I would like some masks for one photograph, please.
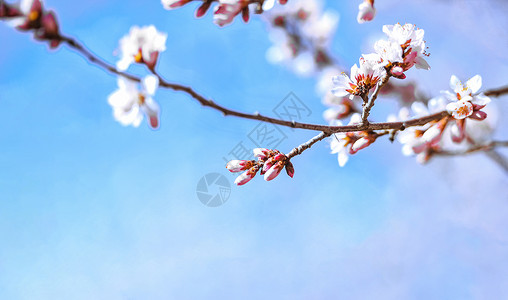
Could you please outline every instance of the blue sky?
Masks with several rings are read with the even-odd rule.
[[[421,167],[412,158],[401,156],[400,145],[381,141],[352,157],[344,169],[340,167],[324,141],[294,160],[296,174],[293,180],[284,175],[269,183],[258,177],[244,187],[233,187],[229,201],[214,209],[201,204],[195,193],[199,178],[213,171],[227,175],[222,157],[247,136],[258,122],[222,117],[219,113],[200,106],[184,94],[159,90],[156,98],[162,107],[161,129],[152,132],[144,123],[139,128],[123,127],[114,121],[106,97],[117,88],[115,77],[92,65],[64,45],[56,52],[3,24],[0,28],[0,100],[2,104],[0,123],[0,299],[251,299],[268,298],[291,299],[499,299],[508,296],[508,187],[506,174],[482,154],[465,158],[437,159]],[[77,37],[98,55],[113,63],[119,39],[134,25],[153,25],[168,33],[167,51],[160,57],[159,70],[169,80],[194,86],[199,92],[222,104],[242,111],[271,113],[273,107],[291,91],[313,111],[306,121],[322,123],[321,115],[324,108],[315,92],[315,78],[299,78],[283,67],[268,64],[264,55],[270,44],[264,23],[255,16],[247,26],[237,20],[233,25],[222,29],[212,24],[210,16],[195,21],[192,6],[165,12],[158,1],[46,1],[46,6],[56,10],[63,32]],[[451,73],[465,79],[481,73],[485,89],[507,84],[508,63],[506,27],[502,17],[507,8],[498,1],[445,2],[380,0],[376,21],[363,25],[356,24],[356,1],[328,2],[325,7],[339,11],[341,18],[332,49],[344,65],[353,65],[381,34],[382,24],[412,22],[425,29],[431,71],[410,70],[408,78],[420,81],[422,89],[431,96],[446,88]],[[286,152],[314,134],[282,128],[288,139],[278,148]],[[389,99],[375,106],[379,119],[396,105]],[[508,109],[505,97],[493,101],[502,117]],[[507,133],[497,130],[496,139],[508,139]],[[501,117],[500,128],[508,124]],[[133,68],[140,75],[144,69]]]

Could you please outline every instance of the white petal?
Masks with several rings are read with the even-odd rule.
[[[338,155],[338,162],[340,167],[344,167],[347,162],[349,158],[347,151],[346,152],[344,148],[344,150],[339,152]]]
[[[147,75],[147,76],[143,78],[142,83],[144,90],[150,95],[154,95],[159,84],[159,82],[158,78],[154,75]]]
[[[350,121],[348,125],[358,124],[362,122],[362,119],[360,114],[358,113],[354,113],[351,117]]]
[[[420,69],[429,70],[430,70],[430,66],[424,58],[419,55],[420,56],[417,56],[415,60],[415,64],[416,68]]]
[[[480,75],[475,75],[475,76],[471,78],[466,82],[466,86],[470,89],[472,93],[475,93],[481,88],[482,84],[482,79]]]
[[[454,75],[452,75],[450,79],[450,88],[456,92],[462,90],[462,84],[460,80]]]
[[[275,1],[276,0],[268,0],[264,1],[262,8],[265,11],[272,9],[274,5]]]

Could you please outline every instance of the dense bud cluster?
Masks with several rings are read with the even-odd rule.
[[[244,172],[237,177],[234,184],[242,185],[248,182],[260,171],[260,175],[264,175],[265,181],[270,181],[279,175],[284,167],[288,176],[293,177],[294,175],[294,167],[287,156],[277,150],[271,150],[263,148],[257,148],[252,151],[257,160],[232,160],[227,163],[226,168],[231,172]]]

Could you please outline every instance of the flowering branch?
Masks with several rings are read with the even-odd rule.
[[[288,121],[270,117],[258,113],[252,114],[244,113],[227,108],[216,103],[212,99],[207,99],[198,93],[191,87],[168,82],[154,70],[151,71],[159,78],[159,86],[186,93],[194,99],[204,106],[210,107],[223,113],[224,116],[234,116],[246,119],[256,120],[278,125],[294,128],[332,133],[372,130],[382,130],[391,129],[402,130],[407,127],[423,125],[431,121],[440,119],[449,114],[445,111],[416,119],[409,120],[402,122],[385,122],[354,125],[340,126],[335,126]],[[69,46],[85,56],[86,59],[107,71],[134,81],[139,82],[143,81],[140,77],[124,72],[118,70],[110,64],[99,58],[76,40],[70,37],[64,36],[60,36],[60,40]]]
[[[332,133],[349,132],[371,130],[386,130],[390,129],[403,130],[408,127],[424,125],[432,121],[439,120],[450,114],[446,110],[419,118],[395,122],[384,122],[342,126],[338,126],[315,124],[283,120],[259,114],[260,113],[250,114],[241,112],[230,109],[220,105],[211,100],[206,98],[198,93],[191,87],[186,86],[169,82],[165,80],[157,73],[153,70],[160,81],[159,86],[186,93],[204,106],[210,107],[223,113],[224,116],[235,116],[241,118],[261,121],[282,126],[307,130],[320,131],[332,134]],[[137,82],[141,82],[141,78],[131,74],[117,70],[116,68],[99,58],[73,38],[61,36],[60,40],[83,55],[92,63],[110,72]],[[502,88],[484,92],[496,97],[508,93],[508,88]]]
[[[318,135],[294,149],[286,155],[277,150],[258,148],[253,150],[258,161],[230,161],[226,167],[232,172],[244,171],[235,182],[239,185],[244,184],[253,178],[259,171],[267,181],[272,180],[285,168],[288,175],[293,178],[294,169],[290,159],[308,149],[316,143],[336,133],[335,138],[332,142],[332,153],[339,153],[339,164],[343,167],[349,154],[354,154],[375,142],[378,137],[389,134],[393,140],[396,135],[404,140],[405,154],[416,154],[421,162],[425,162],[434,154],[459,155],[480,151],[490,151],[497,146],[506,146],[506,142],[497,142],[473,147],[462,153],[446,152],[440,143],[445,129],[450,128],[453,143],[461,143],[466,137],[466,119],[481,121],[488,115],[482,110],[490,100],[487,96],[498,96],[508,93],[508,86],[481,94],[477,93],[481,86],[481,78],[478,74],[463,84],[453,75],[449,84],[455,92],[446,94],[450,103],[442,105],[436,111],[436,99],[429,100],[429,109],[425,108],[423,114],[416,111],[422,103],[413,103],[412,108],[416,113],[416,118],[402,117],[397,121],[377,123],[369,123],[368,118],[378,96],[391,77],[406,79],[405,72],[414,67],[421,69],[431,69],[425,59],[427,55],[422,30],[411,24],[385,25],[383,29],[389,40],[379,40],[374,46],[376,53],[362,55],[359,66],[354,65],[349,76],[343,73],[333,78],[335,86],[331,92],[337,97],[347,97],[351,102],[356,95],[363,99],[363,114],[353,114],[348,126],[336,121],[333,125],[324,125],[282,120],[262,115],[258,113],[250,114],[232,110],[202,96],[191,87],[169,82],[155,70],[159,54],[165,50],[167,35],[156,30],[154,26],[132,27],[130,33],[120,40],[122,56],[115,66],[99,58],[74,38],[61,35],[54,12],[43,9],[41,0],[30,0],[31,6],[21,6],[20,10],[0,0],[0,18],[15,19],[17,30],[34,32],[35,39],[48,42],[52,49],[64,43],[81,54],[90,62],[119,77],[119,89],[109,96],[108,101],[113,108],[114,117],[123,124],[137,126],[146,114],[151,128],[157,128],[159,123],[159,106],[152,98],[158,86],[186,93],[201,104],[228,115],[295,128],[320,131]],[[220,26],[230,23],[235,16],[241,13],[246,22],[248,18],[248,4],[257,3],[261,10],[270,2],[273,7],[274,0],[244,1],[230,2],[220,0],[214,14]],[[131,63],[143,63],[152,74],[143,78],[125,72]],[[322,68],[333,65],[333,61],[318,51],[315,61]],[[193,0],[163,0],[167,8],[175,8],[187,4]],[[213,0],[204,0],[197,12],[198,17],[206,13]],[[275,26],[283,27],[293,39],[288,26],[283,26],[287,21],[279,16],[274,19]],[[306,11],[299,9],[296,14],[298,19],[304,21],[310,19]],[[325,27],[334,28],[333,22],[324,18]],[[345,109],[343,116],[354,113],[356,109]],[[279,0],[279,4],[286,4],[284,0]]]

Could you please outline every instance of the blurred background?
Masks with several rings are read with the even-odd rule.
[[[259,122],[227,117],[199,105],[187,95],[159,89],[156,99],[162,106],[161,128],[153,132],[144,121],[139,128],[123,127],[114,120],[106,98],[117,88],[115,77],[90,64],[66,46],[50,52],[46,45],[1,23],[0,28],[0,213],[0,299],[460,299],[505,299],[508,295],[508,175],[483,153],[455,158],[435,158],[425,167],[400,153],[401,145],[382,139],[352,157],[342,169],[324,141],[293,160],[296,172],[293,180],[283,174],[270,183],[258,176],[243,187],[232,186],[228,201],[219,207],[207,207],[197,198],[196,187],[202,176],[211,173],[223,174],[232,185],[235,177],[227,173],[224,159],[238,143],[254,148],[248,136]],[[134,25],[153,25],[168,34],[167,51],[162,54],[157,68],[168,80],[193,86],[197,91],[226,106],[243,111],[274,115],[272,109],[291,92],[311,110],[303,121],[323,123],[322,112],[326,109],[315,90],[316,78],[299,77],[286,68],[266,62],[266,50],[271,46],[265,22],[255,15],[247,25],[238,20],[224,29],[212,24],[211,14],[199,20],[194,19],[194,3],[173,11],[165,11],[159,1],[70,1],[45,0],[46,7],[56,10],[63,33],[76,37],[95,53],[111,63],[120,38]],[[374,41],[382,36],[382,25],[410,22],[425,30],[431,71],[409,70],[407,80],[417,80],[422,91],[432,97],[447,88],[452,73],[465,80],[479,73],[483,78],[483,90],[508,84],[507,2],[503,1],[426,1],[376,0],[378,13],[373,22],[360,25],[355,20],[360,1],[326,1],[325,8],[337,11],[341,18],[330,50],[348,69],[364,53],[370,52]],[[495,140],[507,140],[508,96],[492,99],[500,117]],[[277,148],[286,153],[316,133],[280,128],[287,138]],[[397,108],[395,101],[388,99],[377,102],[374,116],[381,120]],[[143,74],[143,68],[133,67],[134,73]]]

